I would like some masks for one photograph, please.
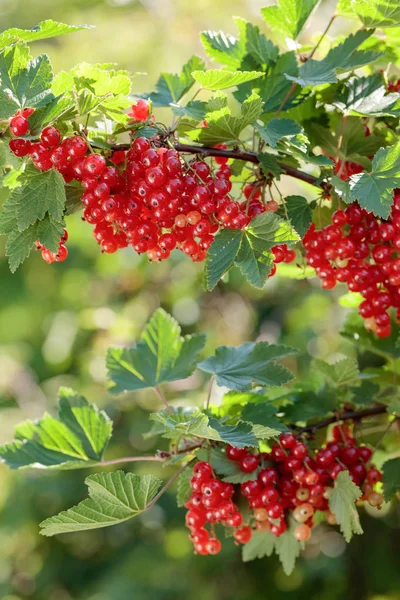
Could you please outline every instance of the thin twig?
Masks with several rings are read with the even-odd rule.
[[[168,402],[165,396],[161,390],[158,386],[155,386],[153,389],[158,397],[164,405],[167,410],[172,414],[173,413],[173,409],[172,408]]]
[[[156,503],[172,484],[187,467],[188,466],[196,459],[194,458],[180,468],[166,483],[151,501],[147,504],[145,508],[146,510],[151,508]]]
[[[230,158],[256,164],[260,163],[257,153],[253,152],[247,152],[236,149],[234,150],[225,150],[211,147],[187,144],[176,142],[172,142],[172,146],[178,151],[182,153],[186,153],[198,155],[202,158],[211,157],[219,157]],[[310,174],[304,172],[278,161],[279,167],[283,170],[284,174],[325,190],[331,187],[329,182],[325,180],[321,181],[316,177]],[[111,150],[129,150],[131,146],[130,144],[110,144]]]
[[[340,413],[312,425],[300,427],[294,425],[290,426],[299,434],[308,433],[312,433],[318,430],[326,427],[338,421],[350,420],[357,421],[370,416],[383,414],[387,412],[387,407],[384,405],[375,405],[375,406],[365,409],[357,411],[348,411]]]

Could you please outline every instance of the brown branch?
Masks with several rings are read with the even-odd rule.
[[[333,416],[312,425],[300,427],[294,425],[290,426],[300,435],[304,433],[313,433],[318,430],[326,427],[339,421],[343,421],[347,420],[358,421],[371,416],[383,414],[387,412],[387,406],[379,404],[366,409],[355,411],[346,411]]]
[[[244,161],[256,164],[260,163],[257,153],[253,152],[245,152],[238,149],[226,150],[204,146],[185,144],[177,142],[172,144],[176,150],[182,153],[186,153],[198,155],[203,158],[210,157],[221,157]],[[331,185],[326,181],[321,181],[316,177],[281,162],[277,161],[279,166],[286,175],[300,180],[314,186],[319,187],[325,190]],[[130,144],[111,144],[111,150],[130,150]]]

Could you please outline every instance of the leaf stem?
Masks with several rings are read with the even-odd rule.
[[[215,380],[215,375],[212,375],[212,377],[210,379],[208,387],[208,392],[206,401],[205,406],[205,410],[208,410],[211,398],[213,385]]]
[[[121,463],[135,462],[144,461],[155,461],[160,462],[166,459],[160,455],[142,455],[144,456],[123,457],[100,462],[95,466],[108,466]]]
[[[167,410],[172,414],[173,413],[173,409],[172,408],[168,402],[164,394],[160,388],[158,387],[160,386],[155,386],[153,389],[158,397],[164,405]]]
[[[166,483],[151,501],[146,505],[145,510],[149,509],[157,503],[157,502],[172,484],[179,476],[195,459],[194,458],[180,468]]]

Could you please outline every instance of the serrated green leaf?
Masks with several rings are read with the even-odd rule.
[[[229,142],[238,141],[241,131],[256,121],[261,116],[262,110],[262,100],[257,94],[253,94],[243,102],[241,109],[241,115],[237,117],[232,115],[230,110],[226,105],[226,96],[220,95],[213,98],[208,102],[206,115],[207,128],[201,128],[190,132],[190,137],[203,144],[208,145],[215,145],[221,142]]]
[[[276,148],[279,142],[283,138],[295,136],[303,131],[302,127],[292,119],[280,118],[274,118],[263,127],[257,127],[261,137],[267,144],[273,148]]]
[[[56,221],[47,214],[44,219],[37,223],[37,239],[49,250],[55,253],[57,253],[60,243],[60,239],[63,234],[65,226],[65,221]]]
[[[275,360],[296,352],[294,349],[281,345],[268,344],[267,342],[252,343],[248,342],[237,347],[229,346],[221,346],[215,350],[215,354],[198,364],[199,369],[215,375],[217,384],[231,389],[240,391],[250,389],[253,383],[265,386],[279,386],[289,381],[292,377],[291,373],[283,366],[275,362]]]
[[[220,280],[233,265],[241,244],[242,236],[242,231],[226,228],[216,234],[207,255],[205,266],[205,270],[207,286],[208,291],[212,291]]]
[[[266,177],[273,175],[278,181],[282,172],[282,168],[281,168],[275,155],[269,154],[265,152],[258,152],[258,158],[260,165],[262,171]]]
[[[0,118],[9,118],[19,109],[27,107],[38,108],[44,106],[54,98],[50,88],[53,76],[50,62],[47,55],[41,55],[34,59],[30,59],[28,48],[22,41],[5,48],[0,54]]]
[[[239,68],[245,52],[244,44],[235,38],[235,37],[225,33],[208,30],[201,33],[200,38],[205,50],[209,57],[231,69],[235,70]]]
[[[400,492],[400,458],[395,458],[385,462],[383,465],[382,470],[383,475],[382,479],[383,487],[383,492],[385,500],[389,502],[396,493]]]
[[[400,112],[400,93],[387,93],[385,81],[382,73],[374,73],[367,77],[351,77],[345,84],[343,93],[340,94],[334,104],[345,114],[356,114],[362,116],[398,116]]]
[[[38,135],[44,127],[51,124],[72,119],[77,115],[76,103],[74,99],[67,95],[60,95],[56,97],[43,108],[36,109],[34,113],[29,118],[29,130],[31,135]]]
[[[294,531],[298,523],[293,521],[289,524],[289,528],[280,536],[275,540],[275,550],[281,562],[284,571],[286,575],[290,575],[294,569],[296,560],[300,554],[303,544],[298,541],[297,540],[294,535]]]
[[[192,56],[186,64],[184,65],[180,74],[161,73],[156,85],[154,92],[140,95],[143,97],[150,97],[154,107],[167,106],[172,103],[176,104],[190,89],[196,81],[192,75],[193,71],[201,73],[205,66],[204,62],[199,56]]]
[[[393,189],[400,187],[400,143],[378,150],[372,161],[372,171],[350,176],[350,183],[351,195],[354,200],[358,200],[359,204],[369,212],[373,212],[376,216],[387,219],[390,213],[393,202]]]
[[[190,469],[185,469],[180,475],[177,482],[177,505],[180,507],[184,506],[189,500],[192,494],[192,490],[190,485],[190,481],[192,476]]]
[[[272,264],[271,248],[276,244],[285,243],[292,244],[300,238],[289,223],[282,220],[273,213],[264,213],[256,216],[244,230],[223,230],[216,235],[213,243],[210,248],[206,262],[206,270],[207,286],[209,290],[213,289],[220,279],[234,264],[239,267],[244,275],[252,285],[262,288],[270,271]]]
[[[160,308],[156,310],[144,329],[135,348],[110,348],[107,354],[106,363],[109,378],[112,383],[111,392],[116,394],[128,391],[132,391],[156,386],[164,382],[179,380],[190,376],[196,367],[196,360],[205,343],[205,336],[201,334],[181,337],[178,322]]]
[[[245,71],[239,71],[211,70],[206,71],[193,71],[192,76],[201,87],[213,91],[217,91],[237,86],[246,82],[248,82],[258,78],[264,75],[264,72],[254,71],[247,72]]]
[[[276,416],[278,409],[268,401],[262,400],[262,396],[257,398],[255,394],[247,394],[248,398],[248,404],[245,405],[242,411],[241,418],[245,421],[249,421],[255,425],[255,432],[259,431],[258,427],[269,430],[269,437],[275,437],[284,431],[288,430],[286,426]]]
[[[47,39],[70,33],[76,32],[85,29],[92,29],[92,26],[88,25],[80,25],[74,26],[54,21],[50,19],[41,22],[31,29],[12,28],[5,31],[0,35],[0,49],[8,45],[16,39],[22,40],[26,42],[32,42],[40,40]]]
[[[46,413],[39,421],[26,421],[15,428],[15,440],[0,447],[0,456],[3,462],[13,469],[28,468],[74,469],[87,467],[101,460],[110,439],[112,430],[112,423],[103,411],[99,411],[95,405],[90,405],[85,398],[66,388],[61,388],[59,394],[59,412],[58,419]]]
[[[266,557],[270,557],[273,553],[275,547],[275,543],[277,539],[274,535],[269,532],[253,531],[250,541],[243,546],[242,551],[242,558],[243,562],[248,562],[256,559],[260,559]]]
[[[37,224],[35,224],[22,231],[14,230],[9,233],[6,245],[6,256],[8,257],[9,267],[13,274],[30,254],[33,248],[33,245],[37,238]]]
[[[332,414],[337,407],[337,399],[336,394],[329,393],[329,390],[323,389],[318,393],[310,391],[294,391],[286,397],[293,403],[284,406],[283,410],[285,414],[285,418],[289,423],[307,422],[316,418],[323,418],[330,414]]]
[[[156,433],[165,432],[164,436],[172,439],[180,437],[183,435],[186,437],[191,436],[227,443],[242,448],[248,446],[257,446],[258,443],[251,424],[240,421],[233,425],[224,424],[214,417],[209,417],[204,413],[191,409],[192,410],[176,411],[171,412],[164,410],[151,415],[151,420],[157,423]]]
[[[86,478],[85,482],[89,489],[89,498],[80,503],[76,506],[53,517],[47,519],[40,524],[42,535],[51,536],[62,533],[95,529],[121,523],[143,512],[159,490],[161,484],[160,480],[151,475],[141,476],[120,471],[109,473],[99,473]]]
[[[367,380],[363,380],[360,386],[351,388],[352,396],[351,402],[356,405],[360,405],[365,406],[373,404],[375,401],[375,397],[379,390],[379,385],[373,382]]]
[[[353,482],[350,477],[349,472],[346,470],[339,473],[335,481],[334,488],[329,499],[329,506],[331,511],[336,517],[337,522],[346,541],[349,542],[353,534],[362,534],[363,532],[360,524],[358,512],[355,503],[361,496],[362,492]]]
[[[351,7],[353,11],[360,19],[365,27],[382,28],[400,27],[400,7],[397,0],[351,0]]]
[[[206,112],[206,108],[207,104],[204,102],[195,100],[189,102],[184,106],[179,106],[181,105],[171,103],[172,112],[179,117],[185,117],[199,121],[205,118]]]
[[[347,37],[344,42],[331,49],[325,58],[321,60],[310,59],[299,68],[299,75],[294,77],[287,74],[288,79],[299,84],[303,87],[310,85],[316,85],[330,83],[335,83],[337,80],[337,73],[341,73],[361,67],[374,61],[382,55],[371,50],[367,51],[356,49],[372,34],[372,30],[361,30]]]
[[[15,196],[11,194],[4,203],[0,215],[0,235],[6,235],[10,233],[14,230],[18,230],[17,221],[17,204]]]
[[[358,380],[360,373],[356,361],[350,358],[344,358],[334,363],[330,363],[317,359],[313,361],[314,368],[321,372],[331,385],[337,387],[354,385]]]
[[[312,220],[312,212],[311,207],[307,200],[302,196],[287,196],[285,199],[287,213],[291,223],[298,234],[303,237],[310,227]]]
[[[270,27],[284,36],[295,41],[301,31],[314,8],[318,3],[319,0],[278,0],[277,5],[265,7],[261,10],[263,18]]]
[[[66,198],[65,193],[64,180],[60,173],[53,169],[43,172],[39,171],[33,167],[28,167],[25,171],[22,185],[14,193],[16,198],[18,227],[21,232],[38,220],[42,220],[47,213],[56,221],[61,222],[62,220]]]
[[[241,34],[240,39],[245,47],[245,52],[251,56],[256,61],[257,65],[264,66],[270,65],[274,63],[278,57],[279,53],[279,48],[276,46],[261,33],[258,27],[238,17],[234,18],[234,19],[239,28]]]

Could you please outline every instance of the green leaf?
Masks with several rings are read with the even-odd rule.
[[[65,193],[64,179],[60,173],[53,169],[43,172],[39,171],[33,167],[28,167],[25,171],[22,185],[14,193],[17,209],[18,228],[22,231],[39,220],[42,220],[47,213],[56,221],[62,221],[66,198]]]
[[[92,475],[86,478],[85,482],[89,489],[89,498],[80,503],[76,506],[53,517],[47,519],[40,524],[42,535],[51,536],[63,533],[95,529],[121,523],[143,512],[154,498],[161,485],[160,480],[152,475],[140,476],[120,471],[109,473],[100,473]]]
[[[239,71],[211,70],[206,71],[195,71],[191,74],[195,80],[201,87],[212,91],[216,91],[240,85],[240,84],[254,80],[264,75],[264,72],[252,71],[248,72],[244,71]]]
[[[273,553],[275,547],[275,543],[277,539],[274,535],[269,532],[253,531],[251,540],[242,547],[242,558],[243,562],[248,562],[256,559],[260,559],[266,557],[270,557]]]
[[[135,348],[110,348],[107,354],[106,363],[109,378],[112,383],[111,392],[117,394],[128,391],[133,391],[150,387],[154,387],[164,382],[173,381],[189,377],[195,369],[198,355],[205,343],[205,336],[201,334],[181,337],[178,322],[160,308],[156,310],[145,327]]]
[[[388,93],[383,75],[378,72],[366,77],[351,77],[345,84],[343,93],[338,96],[334,103],[344,114],[356,114],[362,116],[399,116],[400,110],[400,93]]]
[[[282,345],[270,344],[266,342],[252,343],[248,342],[237,347],[229,346],[221,346],[216,349],[215,354],[198,364],[199,369],[215,375],[217,384],[238,391],[250,389],[253,383],[264,386],[280,386],[292,379],[292,374],[275,360],[297,352],[293,349]]]
[[[257,426],[261,426],[266,434],[265,430],[269,430],[269,437],[275,437],[281,433],[288,430],[286,426],[282,423],[276,415],[279,411],[271,402],[262,400],[262,396],[254,394],[247,394],[248,398],[248,404],[245,405],[242,412],[241,417],[244,421],[252,422],[256,426],[253,430],[257,431]]]
[[[282,173],[282,168],[281,168],[275,155],[269,154],[265,152],[259,152],[258,157],[260,165],[262,171],[266,177],[274,176],[275,178],[279,180]]]
[[[214,240],[207,254],[205,271],[207,284],[207,289],[211,291],[225,274],[233,265],[241,244],[242,236],[242,231],[227,228],[222,230],[215,235]]]
[[[313,419],[326,417],[328,414],[332,414],[337,407],[337,401],[336,394],[331,393],[323,387],[321,392],[315,393],[311,391],[295,391],[291,394],[289,394],[287,399],[291,401],[292,405],[285,405],[283,410],[285,414],[285,418],[289,423],[307,422]]]
[[[300,67],[298,76],[287,75],[288,79],[299,84],[303,87],[310,85],[314,86],[319,84],[334,83],[337,81],[337,73],[341,73],[358,68],[376,60],[382,54],[371,50],[365,51],[356,49],[372,34],[372,30],[361,30],[352,34],[342,43],[330,50],[326,57],[319,61],[312,59],[309,60]]]
[[[34,113],[29,118],[29,130],[31,135],[38,135],[44,127],[57,122],[71,120],[77,115],[76,103],[74,99],[67,95],[60,95],[56,97],[43,108],[36,109]]]
[[[354,200],[358,200],[359,204],[369,212],[373,212],[376,216],[387,219],[390,213],[393,202],[393,189],[400,187],[400,141],[394,145],[378,150],[372,161],[372,171],[351,176],[350,181],[351,196]]]
[[[225,33],[208,30],[201,33],[200,38],[205,50],[209,57],[218,62],[233,70],[240,68],[241,61],[245,53],[244,48],[244,44],[239,41],[235,37]]]
[[[9,267],[13,274],[17,269],[31,253],[34,243],[37,239],[37,224],[35,224],[21,232],[17,230],[13,230],[8,237],[6,247],[6,256],[8,257]]]
[[[63,221],[58,222],[53,219],[47,214],[44,219],[37,223],[37,240],[41,242],[46,248],[55,253],[57,253],[59,246],[60,242],[60,238],[63,234],[65,226],[65,222]]]
[[[383,476],[382,480],[383,486],[383,491],[384,497],[387,502],[391,500],[394,495],[400,491],[400,458],[395,458],[385,462],[382,468]]]
[[[26,107],[38,108],[44,106],[54,98],[50,88],[53,76],[50,62],[47,55],[41,55],[34,59],[30,59],[28,48],[22,41],[4,49],[0,54],[0,118],[9,118],[19,109]]]
[[[319,0],[278,0],[277,5],[265,7],[261,10],[263,18],[271,28],[289,39],[295,40],[301,31],[314,8],[318,3]]]
[[[141,97],[151,97],[152,102],[155,107],[167,106],[172,103],[176,104],[190,89],[193,85],[195,80],[192,74],[193,71],[201,73],[205,66],[204,61],[197,56],[192,56],[186,64],[184,65],[180,74],[161,73],[156,85],[155,91],[147,94],[142,94]]]
[[[363,24],[367,27],[379,28],[396,27],[400,27],[400,7],[397,0],[351,0],[351,7],[355,14],[359,17]]]
[[[240,40],[244,42],[245,50],[256,62],[259,66],[267,66],[273,64],[279,56],[279,48],[276,46],[261,33],[258,27],[238,17],[234,18],[234,19],[241,32]]]
[[[256,216],[244,230],[223,230],[216,235],[214,241],[209,250],[206,262],[206,277],[208,290],[212,290],[221,278],[234,264],[239,267],[249,282],[257,287],[262,288],[270,271],[272,264],[272,258],[271,249],[274,245],[283,243],[292,244],[300,238],[287,221],[283,221],[273,213],[268,212]]]
[[[192,494],[192,490],[190,485],[190,481],[192,476],[190,469],[185,469],[180,475],[177,482],[177,505],[180,507],[184,506],[189,500]]]
[[[306,198],[299,196],[289,196],[285,198],[285,203],[288,216],[291,223],[296,232],[302,237],[303,237],[311,225],[312,219],[312,209]]]
[[[341,332],[341,335],[353,341],[357,348],[366,350],[380,356],[400,358],[400,348],[396,346],[396,341],[400,333],[400,326],[392,322],[392,334],[386,338],[378,338],[366,330],[364,324],[364,320],[355,312],[351,312],[346,320]]]
[[[264,102],[264,112],[269,113],[276,112],[281,106],[289,91],[293,84],[287,79],[287,75],[298,76],[298,66],[295,52],[291,51],[278,56],[275,63],[269,67],[267,74],[253,82],[241,84],[238,90],[233,93],[234,97],[241,103],[253,92],[258,93]],[[302,91],[301,96],[294,94],[285,102],[284,110],[287,110],[292,107],[303,101],[306,97]]]
[[[335,516],[345,539],[348,543],[351,539],[353,534],[362,534],[363,532],[360,524],[358,512],[355,503],[361,496],[362,492],[353,482],[350,477],[349,472],[346,470],[339,473],[335,481],[334,488],[329,499],[329,506],[331,511]]]
[[[294,535],[294,531],[298,524],[297,522],[293,521],[289,524],[289,528],[280,536],[275,540],[275,550],[282,564],[282,567],[286,575],[290,575],[294,569],[296,560],[300,554],[303,544],[297,541]]]
[[[59,392],[59,412],[58,419],[46,413],[39,421],[26,421],[15,428],[15,440],[0,447],[0,456],[3,462],[13,469],[30,468],[70,469],[85,468],[100,461],[110,439],[112,430],[112,423],[103,411],[99,411],[95,405],[90,405],[85,398],[66,388],[61,388]]]
[[[201,101],[193,100],[195,101],[189,101],[185,106],[181,106],[177,104],[171,104],[172,111],[176,116],[180,117],[184,117],[192,119],[199,121],[204,119],[206,114],[206,103]]]
[[[358,380],[360,373],[356,361],[350,358],[344,358],[334,363],[330,363],[317,359],[313,360],[313,366],[322,373],[328,382],[335,387],[348,386],[353,385],[358,382]]]
[[[292,119],[280,118],[275,118],[270,121],[263,128],[257,127],[258,130],[262,138],[267,144],[273,148],[277,147],[279,141],[283,138],[295,136],[303,131],[302,127]]]
[[[0,48],[3,48],[16,39],[22,40],[26,42],[32,42],[40,40],[47,39],[70,33],[76,32],[85,29],[92,29],[92,26],[88,25],[80,25],[74,26],[54,21],[49,19],[41,22],[31,29],[24,29],[14,28],[4,31],[0,36]]]
[[[151,420],[156,422],[158,426],[156,432],[159,433],[163,430],[167,433],[163,436],[173,439],[179,438],[183,435],[186,437],[191,436],[227,443],[242,448],[248,446],[257,446],[258,442],[250,423],[240,422],[233,425],[227,425],[219,421],[213,417],[209,417],[204,413],[192,410],[172,412],[164,410],[151,415]]]
[[[223,95],[217,96],[209,101],[207,107],[211,111],[206,113],[206,118],[208,127],[194,130],[189,135],[204,145],[215,145],[221,142],[229,142],[238,141],[240,134],[244,128],[252,124],[261,116],[262,110],[262,100],[257,94],[253,94],[244,101],[241,107],[241,115],[237,117],[231,115],[231,111],[226,105],[226,96]]]
[[[379,392],[379,385],[373,382],[367,380],[363,380],[360,386],[351,388],[352,395],[351,402],[356,405],[366,406],[374,403],[376,394]]]

